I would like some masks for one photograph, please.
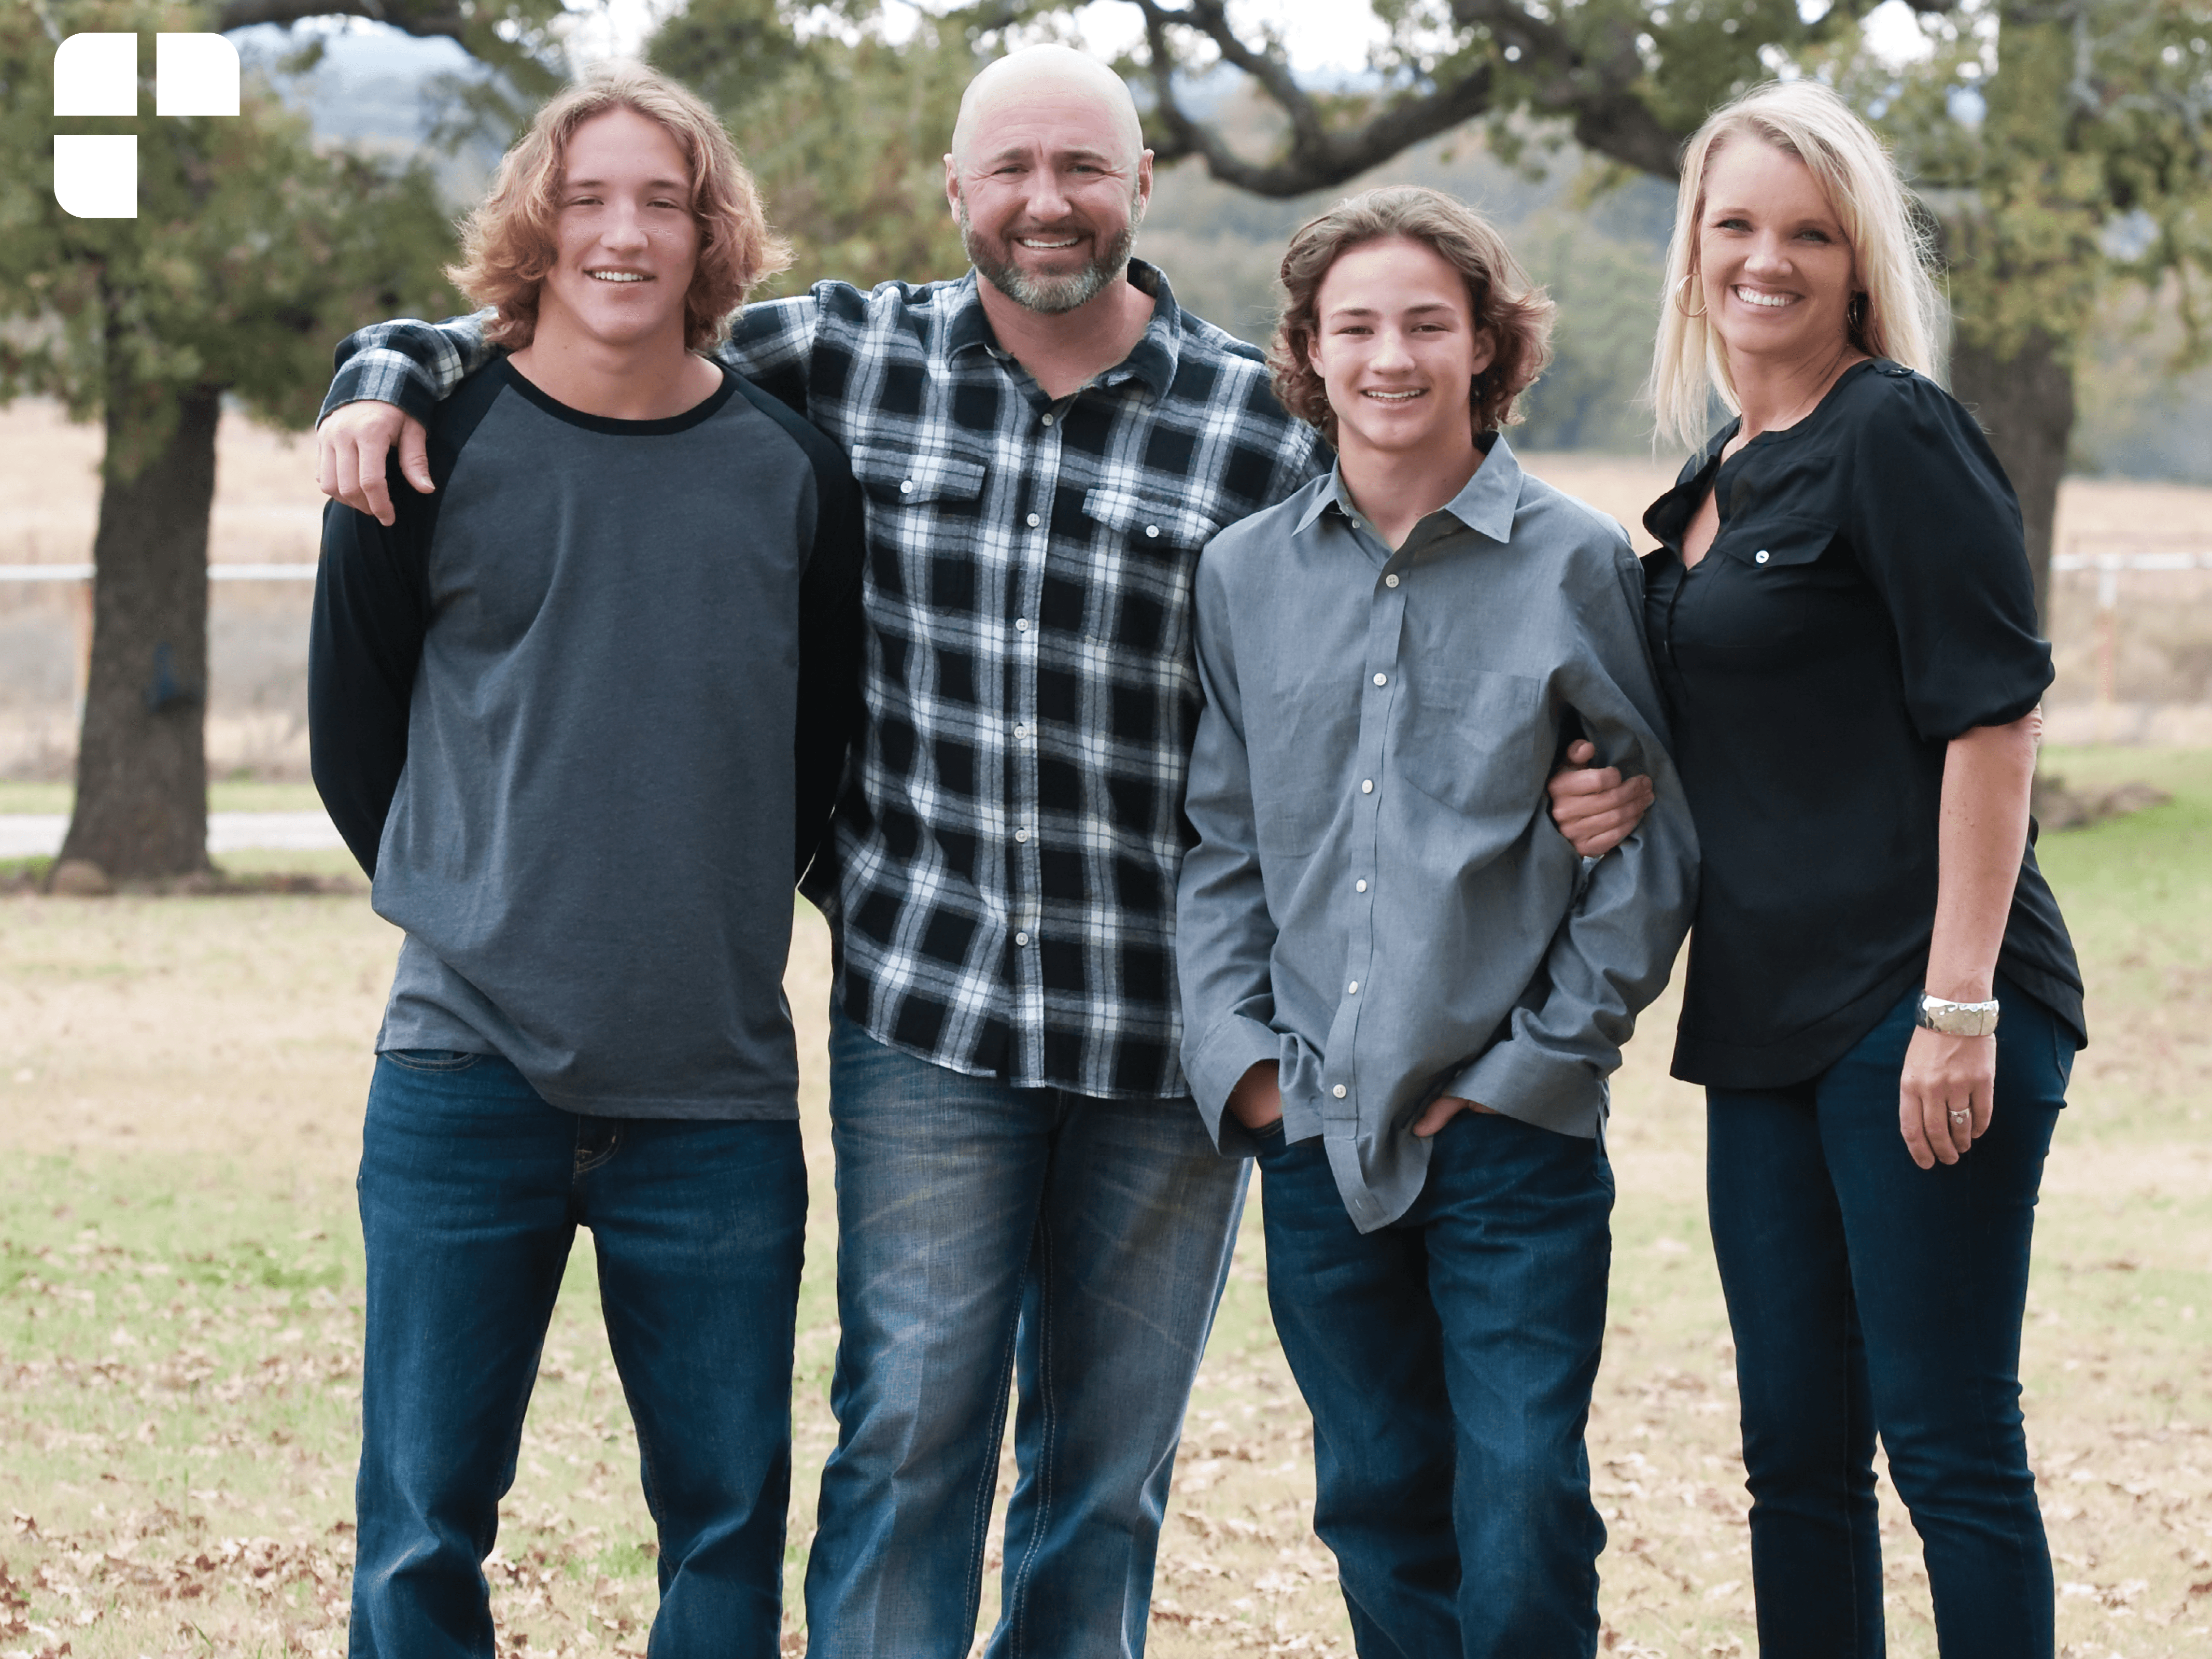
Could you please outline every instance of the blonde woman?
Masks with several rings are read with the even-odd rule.
[[[1662,423],[1699,448],[1644,521],[1662,545],[1644,559],[1646,625],[1702,849],[1701,882],[1674,1073],[1708,1087],[1710,1218],[1736,1345],[1761,1653],[1768,1659],[1879,1655],[1885,1650],[1873,1447],[1879,1435],[1924,1547],[1942,1654],[2030,1659],[2052,1650],[2051,1573],[2023,1437],[2017,1363],[2035,1194],[2075,1050],[2085,1041],[2079,971],[2056,904],[2033,860],[2027,808],[2040,697],[2050,679],[2014,494],[1973,419],[1932,380],[1942,308],[1898,173],[1875,137],[1833,93],[1803,82],[1760,88],[1713,115],[1686,150],[1653,382]],[[1712,392],[1737,414],[1708,440],[1701,432]]]

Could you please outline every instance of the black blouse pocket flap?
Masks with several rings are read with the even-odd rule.
[[[988,471],[982,461],[957,453],[906,451],[866,447],[856,448],[850,456],[854,474],[872,496],[903,504],[937,501],[972,501],[980,495]]]
[[[1741,531],[1731,530],[1725,532],[1716,547],[1739,562],[1759,568],[1808,565],[1818,560],[1835,539],[1838,531],[1832,522],[1812,518],[1784,516]]]

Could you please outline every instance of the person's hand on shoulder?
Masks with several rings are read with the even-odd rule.
[[[1580,856],[1595,859],[1614,848],[1636,830],[1654,801],[1653,784],[1648,775],[1624,778],[1617,769],[1593,767],[1596,749],[1589,739],[1577,739],[1569,745],[1565,763],[1551,777],[1547,786],[1554,823]]]
[[[394,404],[367,400],[345,404],[324,420],[318,429],[317,483],[324,494],[390,526],[396,520],[386,479],[386,460],[396,441],[399,448],[402,474],[420,494],[434,490],[428,462],[426,427]]]

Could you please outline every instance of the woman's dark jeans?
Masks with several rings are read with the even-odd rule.
[[[1917,1168],[1899,1132],[1898,1087],[1919,991],[1916,988],[1850,1051],[1811,1083],[1770,1091],[1709,1091],[1708,1187],[1712,1235],[1735,1339],[1761,1659],[1873,1659],[1885,1653],[1882,1580],[1872,1455],[1879,1432],[1896,1487],[1923,1540],[1942,1654],[1948,1659],[2049,1659],[2054,1641],[2052,1572],[2022,1431],[2018,1362],[2037,1188],[2071,1066],[2073,1039],[2045,1010],[2000,975],[2001,1018],[1992,1127],[1955,1165]]]

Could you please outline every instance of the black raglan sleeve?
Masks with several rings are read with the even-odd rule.
[[[430,555],[440,507],[464,446],[514,376],[502,354],[465,378],[431,410],[426,454],[435,490],[423,495],[400,476],[396,447],[387,458],[387,483],[396,516],[392,527],[334,502],[327,504],[310,635],[308,697],[311,774],[333,822],[364,872],[374,879],[382,832],[406,760],[411,695],[432,614]]]
[[[803,451],[814,476],[817,509],[811,544],[799,589],[798,713],[795,737],[795,878],[803,880],[822,848],[866,714],[862,692],[864,520],[860,492],[841,448],[830,438],[756,383],[739,376],[739,391],[787,431]]]
[[[326,505],[310,635],[308,675],[309,731],[312,775],[331,817],[363,871],[374,878],[383,827],[406,759],[411,693],[429,621],[428,550],[436,496],[421,497],[399,475],[395,450],[388,477],[396,519],[391,528],[335,501]]]

